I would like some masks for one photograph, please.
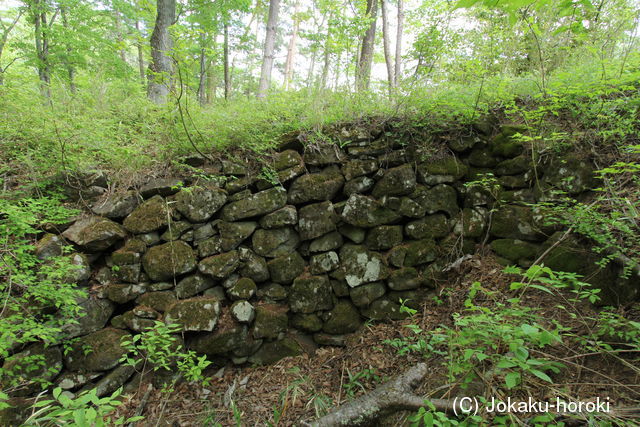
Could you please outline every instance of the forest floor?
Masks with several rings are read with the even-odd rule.
[[[508,287],[517,277],[505,272],[490,254],[474,256],[442,282],[433,296],[424,302],[417,314],[407,320],[385,323],[367,323],[349,338],[347,347],[321,347],[313,353],[284,359],[271,366],[216,367],[211,372],[210,384],[205,387],[184,383],[177,385],[172,391],[153,390],[143,383],[137,392],[128,396],[118,412],[129,417],[142,408],[145,419],[137,425],[179,426],[254,425],[289,426],[306,424],[337,406],[368,392],[420,362],[428,363],[429,371],[416,393],[427,398],[483,395],[487,397],[498,390],[499,384],[488,381],[472,383],[463,391],[458,383],[449,384],[445,358],[435,354],[400,354],[384,341],[408,336],[412,333],[405,325],[416,325],[428,332],[441,325],[453,326],[453,314],[462,312],[472,283],[480,282],[485,290],[494,291],[506,300],[515,294]],[[526,400],[529,396],[539,401],[549,401],[559,395],[577,401],[589,401],[598,397],[610,401],[616,423],[624,419],[626,425],[637,425],[640,401],[640,376],[633,367],[635,354],[622,352],[614,356],[603,353],[590,353],[566,340],[559,344],[544,348],[545,356],[563,363],[565,368],[554,376],[554,384],[536,380],[511,391],[513,399]],[[523,296],[523,305],[534,309],[552,324],[559,323],[578,336],[590,327],[588,323],[575,318],[556,306],[552,296],[535,290]],[[381,421],[379,425],[409,425],[411,413],[396,413]],[[625,316],[631,320],[640,321],[640,303],[625,309]],[[586,318],[597,310],[587,302],[578,309]],[[513,423],[522,424],[531,414],[519,414],[520,419],[512,418]],[[488,308],[492,302],[486,301]]]

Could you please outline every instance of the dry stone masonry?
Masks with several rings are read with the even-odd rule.
[[[75,281],[98,290],[81,304],[87,314],[69,327],[70,351],[34,346],[24,351],[39,351],[47,357],[51,380],[69,392],[96,385],[104,395],[130,380],[135,370],[118,364],[123,352],[119,341],[160,321],[178,324],[184,332],[186,347],[215,360],[255,364],[274,362],[283,357],[298,354],[316,345],[344,345],[346,335],[359,329],[365,320],[401,319],[400,298],[415,303],[431,292],[444,267],[486,241],[502,263],[528,266],[560,237],[560,230],[543,226],[539,213],[526,204],[542,199],[545,188],[556,188],[578,197],[596,184],[590,162],[569,156],[553,160],[535,174],[526,147],[512,137],[520,128],[505,125],[495,133],[476,131],[467,136],[431,141],[431,147],[441,145],[438,155],[425,144],[417,144],[383,133],[377,138],[343,130],[343,144],[312,148],[293,143],[272,155],[270,180],[249,175],[246,166],[230,160],[222,160],[216,180],[184,186],[181,179],[152,179],[143,187],[97,201],[91,214],[84,215],[59,235],[45,234],[36,247],[41,259],[61,254],[61,244],[72,244],[78,251],[71,258],[79,267]],[[638,289],[619,279],[612,269],[598,270],[590,252],[571,239],[552,248],[545,263],[555,269],[581,272],[602,288],[607,303],[636,296]],[[465,184],[479,179],[492,172],[500,188]]]

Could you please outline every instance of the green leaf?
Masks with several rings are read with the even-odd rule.
[[[505,383],[508,389],[512,389],[512,388],[516,387],[519,382],[520,378],[520,374],[517,372],[509,372],[505,377]]]
[[[553,383],[553,380],[545,373],[539,370],[535,369],[534,369],[530,371],[532,374],[541,379],[550,383]]]

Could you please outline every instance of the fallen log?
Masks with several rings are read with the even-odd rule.
[[[426,363],[419,363],[394,379],[366,394],[337,408],[333,411],[311,423],[310,425],[316,427],[350,426],[365,425],[386,414],[403,410],[415,411],[422,407],[428,407],[428,402],[434,405],[437,410],[445,412],[452,413],[454,408],[454,401],[446,399],[428,399],[415,395],[413,391],[423,379],[427,373],[428,369]]]

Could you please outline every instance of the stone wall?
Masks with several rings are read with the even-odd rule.
[[[487,243],[503,264],[529,265],[563,233],[542,225],[540,214],[526,205],[543,197],[544,189],[557,188],[578,197],[595,185],[591,163],[571,156],[536,165],[536,172],[526,147],[511,137],[521,129],[505,125],[496,132],[472,131],[469,135],[434,139],[422,144],[381,132],[375,138],[355,132],[342,134],[342,145],[304,146],[293,139],[270,157],[260,175],[250,173],[246,164],[231,160],[211,162],[196,158],[189,161],[211,172],[212,181],[175,179],[153,179],[140,188],[96,200],[92,214],[84,215],[60,234],[47,234],[38,242],[38,254],[42,259],[59,254],[62,243],[72,244],[78,252],[70,256],[80,267],[74,280],[91,287],[91,297],[81,303],[88,314],[67,331],[75,339],[66,355],[56,348],[46,350],[53,381],[69,391],[98,384],[101,395],[128,381],[134,369],[119,365],[121,337],[141,331],[160,319],[183,327],[186,347],[217,360],[237,363],[270,363],[318,345],[344,345],[346,335],[357,330],[366,319],[383,320],[401,318],[399,299],[418,301],[433,290],[443,269],[462,255],[474,252],[478,244]],[[607,284],[604,295],[609,301],[636,296],[611,268],[598,272],[590,252],[571,239],[551,251],[546,262],[556,269],[595,273],[594,282]],[[492,172],[500,186],[464,185]],[[93,193],[100,194],[100,185],[93,182]],[[35,347],[24,351],[46,351]]]

